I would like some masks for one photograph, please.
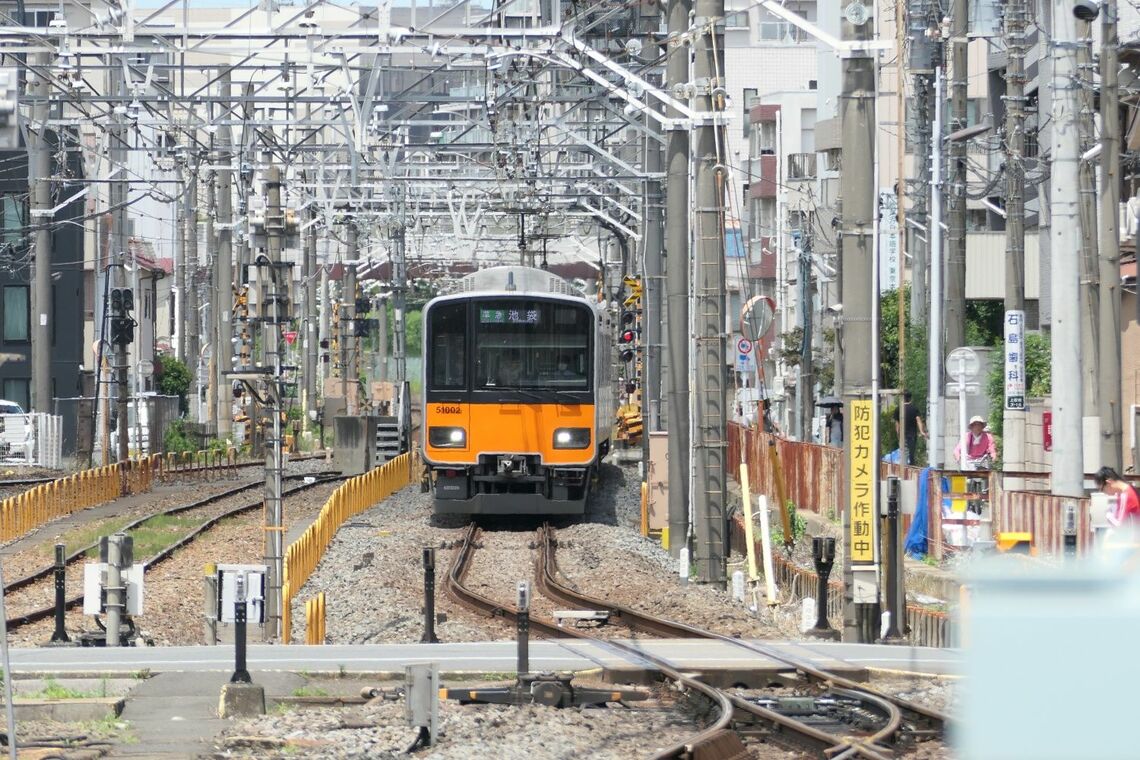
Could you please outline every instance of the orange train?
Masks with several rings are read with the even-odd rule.
[[[615,408],[612,374],[612,322],[603,307],[579,295],[566,281],[545,271],[518,265],[482,269],[461,279],[455,292],[432,299],[423,311],[424,353],[424,460],[431,473],[436,513],[456,514],[583,514],[591,480],[609,447]]]

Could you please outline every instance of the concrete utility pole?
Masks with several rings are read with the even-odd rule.
[[[876,242],[873,236],[878,197],[873,174],[876,126],[876,60],[865,51],[847,55],[842,62],[842,88],[839,105],[842,140],[843,167],[840,179],[840,195],[842,200],[841,241],[840,255],[842,262],[840,289],[844,312],[842,328],[843,364],[842,388],[848,432],[844,437],[846,482],[851,483],[854,436],[849,433],[856,420],[856,401],[867,398],[872,386],[871,358],[873,309],[872,304],[874,282],[873,251]],[[856,584],[865,585],[852,568],[851,552],[844,552],[844,608],[843,639],[850,642],[858,639],[871,605],[855,594]],[[841,22],[843,40],[869,40],[875,25],[866,17],[859,26],[844,18]],[[851,536],[851,510],[843,509],[846,536]],[[859,576],[870,576],[873,587],[875,574],[860,570]]]
[[[811,263],[812,255],[812,232],[810,226],[804,233],[800,244],[799,261],[800,309],[802,336],[797,394],[799,405],[797,416],[799,424],[798,436],[800,441],[811,441],[811,424],[814,411],[814,398],[813,333],[813,315],[812,302],[813,283]]]
[[[1051,53],[1053,66],[1051,123],[1052,161],[1050,180],[1050,234],[1052,255],[1050,265],[1052,315],[1051,330],[1053,425],[1053,466],[1051,485],[1053,495],[1076,497],[1083,495],[1083,449],[1081,413],[1082,387],[1081,368],[1079,267],[1080,233],[1078,206],[1079,178],[1079,130],[1077,122],[1079,105],[1079,84],[1075,62],[1076,23],[1069,0],[1052,0],[1053,43]]]
[[[906,12],[909,40],[907,65],[913,77],[913,98],[914,118],[906,120],[907,128],[911,129],[916,150],[915,174],[909,214],[913,222],[914,231],[908,249],[911,254],[911,283],[910,324],[926,324],[928,311],[927,279],[930,257],[930,165],[924,154],[926,146],[931,143],[932,133],[934,69],[941,66],[941,43],[930,36],[932,27],[937,28],[938,18],[928,0],[911,0]],[[910,231],[905,228],[900,234],[908,235]]]
[[[928,461],[932,468],[941,468],[944,463],[943,344],[943,321],[944,307],[943,294],[942,195],[943,113],[943,68],[938,66],[935,73],[934,92],[934,118],[931,145],[931,195],[928,234],[930,258],[928,373],[929,440]]]
[[[354,218],[350,218],[347,223],[346,263],[342,274],[339,321],[341,364],[341,387],[345,408],[344,413],[350,415],[355,414],[358,407],[349,403],[349,387],[355,388],[358,380],[355,337],[351,328],[356,317],[355,303],[356,291],[356,266],[355,262],[359,255],[358,244],[358,233]]]
[[[693,299],[696,372],[694,386],[697,431],[693,441],[694,468],[695,550],[697,581],[722,584],[726,575],[727,540],[726,499],[727,414],[725,324],[725,260],[724,256],[726,165],[724,128],[718,123],[707,119],[697,130],[695,177],[696,202]],[[715,25],[724,18],[724,0],[697,0],[694,23],[699,31],[694,40],[694,79],[699,113],[723,112],[725,101],[723,40]]]
[[[180,346],[184,346],[186,363],[192,377],[192,398],[197,398],[199,381],[198,364],[201,347],[201,339],[196,279],[198,260],[197,210],[198,206],[198,171],[196,165],[190,172],[187,179],[184,208],[182,237],[183,267],[183,286],[182,311],[180,323],[181,337]],[[196,403],[192,406],[197,409]]]
[[[1101,435],[1100,463],[1112,467],[1118,472],[1123,472],[1122,431],[1123,422],[1121,368],[1121,307],[1119,253],[1120,149],[1119,74],[1117,16],[1118,9],[1115,0],[1108,0],[1101,5],[1102,43],[1100,54],[1100,109],[1101,113],[1099,282],[1100,292],[1098,317],[1099,324],[1098,401]]]
[[[1092,24],[1085,20],[1076,20],[1078,43],[1076,53],[1078,89],[1078,118],[1079,150],[1082,157],[1079,166],[1080,269],[1080,307],[1081,341],[1087,359],[1082,366],[1082,432],[1092,445],[1085,449],[1084,471],[1092,472],[1100,468],[1100,424],[1098,395],[1099,383],[1099,273],[1097,228],[1096,165],[1083,157],[1095,144],[1094,67],[1092,63]]]
[[[109,187],[109,196],[112,218],[112,288],[123,288],[129,285],[126,275],[125,264],[129,239],[127,211],[128,194],[127,175],[127,129],[124,116],[116,108],[111,117],[111,129],[109,135],[112,171],[117,172]],[[117,459],[122,462],[129,459],[129,431],[128,352],[126,343],[117,340],[114,349],[114,370],[116,374],[117,410]],[[111,75],[116,93],[125,100],[125,84],[120,73],[112,71]]]
[[[411,447],[410,415],[411,409],[410,388],[407,375],[406,303],[408,282],[406,260],[406,241],[407,219],[406,190],[403,184],[397,184],[399,221],[393,230],[392,282],[393,324],[394,341],[393,360],[395,364],[396,383],[399,390],[400,408],[399,426],[406,446]]]
[[[204,175],[206,195],[204,206],[206,211],[203,222],[203,237],[206,247],[206,268],[210,278],[207,287],[210,308],[206,312],[207,321],[205,325],[210,347],[207,381],[208,391],[206,396],[208,429],[215,437],[218,433],[218,414],[220,393],[230,394],[229,387],[221,385],[219,373],[220,352],[230,352],[228,337],[223,345],[220,334],[218,310],[221,302],[214,280],[218,266],[218,245],[215,222],[216,208],[216,171],[210,170]],[[210,161],[214,160],[216,150],[214,136],[210,135],[208,140]]]
[[[676,558],[687,544],[689,528],[688,518],[690,473],[689,345],[690,341],[688,300],[690,256],[689,151],[689,133],[684,125],[674,123],[668,133],[666,151],[666,215],[665,219],[666,273],[666,298],[668,326],[667,351],[669,372],[668,381],[668,513],[670,554]],[[690,53],[685,36],[689,29],[692,0],[669,0],[667,10],[669,56],[666,71],[667,90],[676,96],[681,87],[689,82]],[[669,117],[679,120],[683,114],[671,109]]]
[[[1004,34],[1008,60],[1005,74],[1006,92],[1004,99],[1006,108],[1005,135],[1005,201],[1006,219],[1005,242],[1006,246],[1004,308],[1007,314],[1012,311],[1025,312],[1025,210],[1024,185],[1025,103],[1026,4],[1024,0],[1009,0],[1005,8]],[[1003,414],[1003,461],[1005,469],[1014,471],[1025,470],[1025,410],[1005,407]],[[1019,485],[1007,479],[1005,487],[1012,488]]]
[[[966,166],[966,141],[952,141],[949,148],[949,179],[950,189],[948,201],[949,231],[945,283],[945,351],[948,352],[965,344],[966,196],[967,177]],[[968,44],[967,37],[969,0],[951,0],[951,108],[950,133],[968,127]]]
[[[317,290],[317,228],[316,224],[317,212],[315,206],[310,208],[310,218],[305,237],[301,277],[303,288],[303,304],[301,312],[303,323],[302,349],[303,353],[302,377],[303,384],[302,419],[307,427],[310,419],[310,411],[317,408],[318,325]]]
[[[189,190],[188,169],[179,169],[179,181],[182,186],[183,202],[177,206],[175,227],[177,231],[177,243],[174,248],[174,260],[173,265],[174,283],[172,291],[174,333],[171,337],[174,345],[176,358],[183,363],[187,363],[187,337],[185,311],[186,249],[186,224],[185,219],[189,206],[188,194]]]
[[[897,384],[900,389],[906,389],[906,334],[907,312],[903,299],[906,292],[907,267],[906,184],[906,60],[901,53],[896,58],[896,116],[898,123],[896,138],[897,175],[896,196],[898,269],[899,275],[897,294],[897,331],[898,341]],[[913,452],[907,452],[906,410],[905,397],[899,396],[898,408],[899,451],[902,462],[918,461]],[[905,49],[906,31],[906,5],[900,0],[896,1],[896,48],[901,51]],[[892,600],[895,609],[905,608],[905,598]],[[896,572],[893,566],[891,572]]]
[[[36,100],[32,107],[32,123],[28,132],[28,180],[30,195],[31,222],[34,227],[34,258],[30,308],[31,374],[31,410],[43,413],[52,414],[52,381],[51,362],[52,348],[50,319],[52,312],[51,263],[52,259],[51,203],[51,149],[47,133],[49,85],[41,72],[50,66],[50,56],[42,53],[34,56],[37,66],[28,70],[28,88]]]
[[[265,220],[268,263],[259,278],[265,285],[261,302],[262,313],[263,367],[272,367],[268,382],[269,412],[272,416],[272,434],[267,437],[265,451],[265,496],[267,524],[265,530],[265,563],[269,571],[265,635],[267,641],[279,636],[282,615],[287,613],[283,608],[282,586],[283,582],[283,505],[282,412],[281,325],[288,318],[281,308],[287,298],[288,280],[280,267],[285,223],[281,189],[281,169],[271,165],[264,174],[267,197]]]
[[[331,378],[331,371],[333,362],[331,354],[331,341],[332,337],[331,320],[331,292],[328,265],[320,267],[320,294],[319,327],[320,342],[329,347],[326,351],[327,362],[323,357],[320,363],[319,382],[321,389],[320,394],[323,399],[325,392],[324,380]]]
[[[217,389],[216,400],[217,436],[224,441],[232,435],[233,411],[233,399],[229,374],[233,370],[234,336],[231,319],[233,307],[234,269],[233,265],[232,196],[234,178],[232,167],[232,135],[228,126],[220,126],[216,134],[219,168],[215,186],[217,249],[213,274],[214,325],[217,332],[215,356],[215,365]],[[230,93],[229,74],[225,73],[219,79],[219,89],[225,97]]]
[[[645,182],[644,199],[646,220],[644,233],[642,314],[643,390],[643,414],[646,432],[664,430],[661,405],[662,367],[661,359],[664,318],[662,294],[665,268],[664,211],[664,185],[660,179],[650,179]],[[648,173],[657,174],[663,171],[663,151],[661,130],[658,121],[647,116],[645,120],[647,132],[644,139],[645,151],[645,166]],[[649,435],[643,435],[644,462],[648,463]]]

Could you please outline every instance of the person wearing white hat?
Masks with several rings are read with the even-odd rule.
[[[978,463],[983,462],[988,458],[990,465],[997,458],[996,445],[993,435],[985,430],[986,422],[982,416],[973,416],[969,422],[969,429],[964,440],[959,442],[954,451],[954,456],[960,463],[963,469],[978,469]]]

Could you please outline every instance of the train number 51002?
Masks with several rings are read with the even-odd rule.
[[[461,407],[456,405],[435,405],[435,412],[438,414],[461,414]]]

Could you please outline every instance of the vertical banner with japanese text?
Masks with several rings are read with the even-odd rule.
[[[1004,385],[1004,408],[1008,410],[1025,410],[1026,385],[1024,343],[1024,332],[1025,312],[1017,310],[1005,311],[1004,328],[1004,358],[1005,362]]]
[[[874,565],[875,560],[874,541],[874,524],[875,520],[873,492],[874,486],[874,468],[876,461],[872,445],[873,433],[872,400],[851,400],[850,449],[850,490],[851,508],[849,546],[852,566]]]

